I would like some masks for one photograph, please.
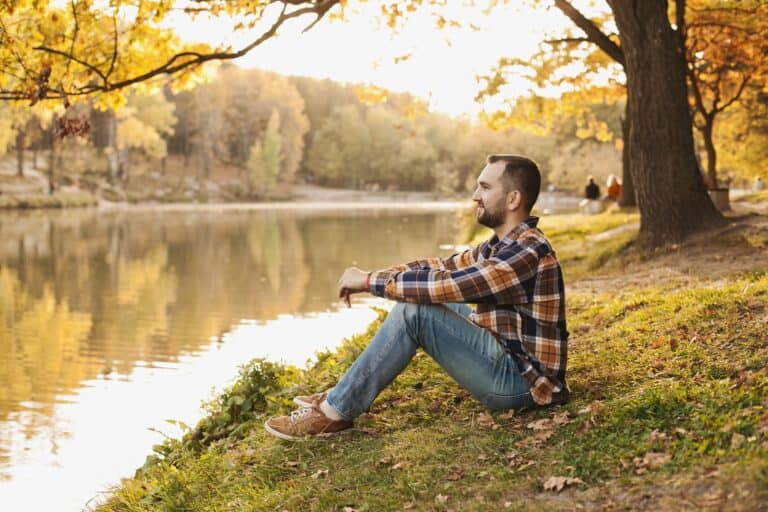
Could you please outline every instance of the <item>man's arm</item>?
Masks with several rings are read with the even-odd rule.
[[[528,302],[533,294],[539,258],[551,251],[546,245],[533,243],[524,245],[517,241],[503,249],[495,256],[469,266],[453,270],[443,269],[431,269],[409,270],[397,272],[383,271],[373,272],[369,279],[369,291],[375,295],[399,301],[421,303],[445,303],[458,302],[511,304]]]
[[[477,245],[473,248],[454,254],[447,258],[428,258],[397,265],[381,270],[389,272],[401,272],[413,270],[455,270],[473,265],[477,260],[484,244]]]

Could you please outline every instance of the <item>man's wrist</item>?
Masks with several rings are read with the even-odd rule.
[[[370,290],[370,288],[371,272],[368,272],[366,276],[365,284],[365,288],[366,290]]]

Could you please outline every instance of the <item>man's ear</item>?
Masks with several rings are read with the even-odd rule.
[[[522,193],[518,190],[513,190],[509,193],[510,195],[508,209],[511,211],[515,211],[522,207]]]

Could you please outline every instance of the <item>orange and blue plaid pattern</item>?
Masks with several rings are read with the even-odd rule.
[[[550,243],[537,227],[538,218],[530,217],[501,239],[496,236],[473,248],[450,257],[419,260],[372,273],[370,277],[370,291],[375,295],[398,301],[417,303],[471,303],[477,305],[469,320],[492,332],[515,358],[537,405],[566,402],[569,393],[565,380],[568,334],[565,317],[565,292],[561,269]]]

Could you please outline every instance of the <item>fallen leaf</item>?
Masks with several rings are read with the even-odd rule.
[[[524,464],[520,465],[515,471],[517,472],[521,472],[523,471],[529,467],[535,464],[535,462],[533,461],[529,461]]]
[[[405,463],[401,462],[398,462],[391,467],[391,470],[401,470],[405,467]]]
[[[446,480],[452,481],[456,481],[460,480],[463,476],[463,474],[459,471],[456,471],[452,472],[446,476]]]
[[[499,418],[502,420],[508,420],[512,419],[515,415],[515,411],[514,409],[510,409],[509,411],[500,415]]]
[[[665,341],[664,338],[658,338],[651,343],[651,348],[655,349],[660,347],[664,345]]]
[[[552,420],[548,418],[545,418],[528,423],[526,426],[528,429],[537,430],[544,430],[552,428]]]
[[[358,510],[352,507],[346,506],[343,508],[343,512],[358,512]]]
[[[554,425],[559,426],[567,424],[571,422],[569,418],[569,414],[568,410],[558,414],[557,413],[552,416],[552,421]]]
[[[544,490],[549,491],[561,491],[564,487],[581,483],[585,483],[581,479],[577,478],[557,476],[553,476],[548,479],[544,484]]]
[[[765,434],[763,433],[768,433],[768,413],[767,413],[762,416],[758,422],[758,433]]]
[[[637,457],[633,459],[637,474],[643,474],[646,469],[655,469],[665,464],[671,460],[671,455],[665,453],[655,452],[647,452],[643,458]]]
[[[310,477],[313,479],[318,479],[322,477],[324,477],[328,475],[328,470],[318,470],[317,472],[313,473]]]
[[[483,412],[478,415],[477,420],[477,424],[481,426],[481,427],[487,427],[485,428],[497,426],[498,429],[497,424],[492,416],[487,413]]]
[[[281,465],[284,467],[295,467],[299,466],[300,463],[297,461],[283,461]]]
[[[509,501],[505,501],[504,504],[504,508],[509,508],[511,507],[513,503]]]
[[[662,441],[666,441],[668,439],[668,435],[665,433],[661,432],[657,429],[654,429],[648,436],[648,442],[650,443],[654,443]]]
[[[542,443],[546,441],[556,434],[552,431],[539,431],[534,435],[534,439]]]
[[[731,449],[733,450],[737,449],[743,444],[746,439],[747,438],[743,435],[737,432],[736,432],[732,434],[731,443]]]
[[[732,421],[728,421],[721,429],[721,432],[726,433],[730,432],[732,429],[734,425]]]
[[[392,464],[393,460],[393,456],[386,456],[382,458],[375,464],[378,467]]]
[[[409,501],[411,502],[405,502],[407,503],[403,504],[403,509],[405,510],[409,510],[414,508],[415,506],[415,502],[413,501]]]
[[[448,496],[442,495],[443,494],[439,494],[435,496],[435,501],[442,503],[446,502],[448,500]]]
[[[577,414],[597,414],[602,411],[603,407],[603,403],[599,400],[595,400],[589,405],[579,410]]]
[[[507,461],[509,466],[512,467],[517,466],[523,463],[524,459],[516,452],[511,452],[504,457]]]
[[[662,370],[665,368],[665,364],[663,360],[658,359],[652,362],[651,366],[652,368],[658,371]]]

